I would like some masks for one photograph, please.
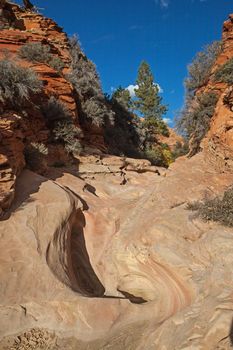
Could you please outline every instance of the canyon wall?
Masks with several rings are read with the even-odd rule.
[[[204,152],[208,159],[217,167],[219,171],[233,171],[233,159],[232,155],[233,139],[233,93],[232,86],[228,86],[227,84],[214,82],[212,78],[217,69],[229,60],[233,58],[233,15],[230,15],[228,20],[224,22],[222,39],[223,49],[218,58],[212,70],[212,73],[206,87],[204,89],[205,92],[210,91],[216,92],[219,96],[218,102],[211,123],[210,129],[203,143]]]
[[[28,141],[48,143],[49,131],[39,110],[28,108],[26,117],[15,111],[1,107],[0,129],[1,133],[0,188],[2,215],[0,225],[0,350],[46,349],[121,350],[182,350],[193,349],[206,350],[223,349],[228,350],[232,347],[233,291],[233,229],[214,222],[204,222],[186,207],[188,203],[201,200],[206,197],[220,195],[232,184],[232,163],[233,151],[231,121],[232,110],[221,102],[225,94],[231,91],[224,84],[218,88],[221,94],[209,132],[203,143],[203,151],[191,158],[181,157],[167,169],[154,166],[147,160],[113,156],[103,153],[99,135],[95,154],[84,155],[68,161],[66,166],[53,166],[54,159],[63,160],[65,156],[60,148],[51,151],[51,161],[44,172],[36,173],[26,169],[23,149]],[[64,62],[69,62],[66,36],[54,22],[34,13],[24,11],[14,4],[8,8],[3,7],[12,28],[0,30],[0,44],[14,55],[24,42],[44,39]],[[43,102],[51,92],[64,102],[72,115],[75,123],[79,126],[79,116],[72,86],[48,65],[21,63],[34,68],[44,83],[45,88],[37,103]],[[217,64],[223,64],[225,55],[231,55],[232,17],[224,26],[224,50]]]

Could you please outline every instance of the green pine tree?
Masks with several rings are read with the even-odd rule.
[[[138,87],[135,91],[136,99],[134,102],[135,110],[139,112],[145,119],[145,125],[150,128],[152,128],[156,131],[163,134],[167,134],[168,130],[166,124],[163,122],[162,117],[167,111],[167,107],[162,104],[162,98],[159,94],[159,90],[158,85],[154,82],[154,78],[149,65],[147,62],[143,61],[140,66],[138,72],[137,83]]]

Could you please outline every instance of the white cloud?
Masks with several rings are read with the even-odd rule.
[[[163,93],[164,91],[160,85],[158,84],[156,84],[158,88],[159,92],[159,93]]]
[[[170,124],[172,121],[172,119],[166,117],[164,119],[163,117],[163,121],[167,124]]]
[[[129,91],[130,95],[132,98],[135,97],[135,89],[139,88],[138,87],[138,85],[129,85],[126,89]]]
[[[130,85],[126,88],[130,93],[130,95],[133,99],[135,96],[135,89],[138,89],[138,85]],[[157,85],[159,92],[159,93],[163,93],[163,90],[159,84],[154,84]]]
[[[158,5],[158,4],[163,8],[168,8],[170,0],[154,0],[156,5]]]

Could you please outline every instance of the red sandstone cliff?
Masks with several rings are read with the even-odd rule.
[[[20,65],[32,68],[38,75],[43,84],[43,90],[41,94],[35,97],[34,101],[25,106],[23,111],[14,111],[11,107],[4,105],[0,102],[0,111],[1,115],[0,124],[0,151],[1,155],[0,160],[0,208],[5,209],[9,206],[13,199],[14,195],[15,180],[25,166],[25,161],[23,153],[25,146],[31,142],[44,143],[49,147],[49,156],[48,163],[51,164],[55,161],[62,161],[68,157],[60,146],[55,147],[49,144],[50,131],[39,108],[48,100],[49,96],[54,96],[65,105],[73,119],[73,123],[79,126],[79,120],[77,106],[77,97],[74,93],[73,88],[64,75],[68,70],[70,59],[68,49],[68,39],[66,34],[62,30],[54,21],[34,12],[26,11],[19,6],[2,0],[0,4],[0,26],[2,27],[0,31],[0,57],[5,56],[6,50],[11,59],[16,59]],[[40,63],[31,63],[20,59],[17,54],[21,47],[25,44],[30,42],[37,43],[42,43],[48,46],[54,57],[59,57],[64,63],[63,76],[46,64]],[[93,148],[106,149],[103,138],[103,131],[99,128],[89,126],[84,136],[89,145]]]
[[[212,78],[215,71],[222,65],[227,62],[228,59],[233,58],[233,15],[229,15],[229,20],[224,23],[222,40],[223,44],[223,49],[217,60],[215,65],[213,68],[209,81],[204,89],[205,92],[210,91],[215,91],[219,95],[219,99],[211,123],[210,129],[203,142],[203,146],[206,157],[221,171],[233,171],[233,87],[226,84],[213,82]]]

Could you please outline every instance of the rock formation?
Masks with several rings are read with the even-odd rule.
[[[232,91],[223,86],[211,128],[203,144],[204,151],[190,159],[181,157],[167,169],[152,166],[148,160],[111,156],[100,150],[105,147],[100,138],[95,154],[84,155],[55,167],[54,160],[64,161],[63,150],[49,146],[51,158],[45,171],[37,173],[25,169],[23,150],[28,141],[48,143],[49,131],[39,109],[26,107],[27,117],[1,106],[0,130],[1,134],[0,179],[0,203],[2,210],[2,220],[0,224],[0,349],[23,350],[27,349],[140,350],[230,349],[233,343],[232,331],[233,305],[232,291],[233,285],[232,265],[233,261],[233,230],[213,222],[203,222],[186,208],[188,202],[200,200],[207,195],[214,196],[222,193],[232,182],[232,162],[233,152],[231,120]],[[44,40],[68,66],[67,37],[53,21],[31,12],[25,12],[16,5],[12,5],[17,23],[21,23],[23,30],[18,28],[0,30],[0,47],[6,48],[13,54],[18,51],[23,42]],[[46,87],[37,103],[42,103],[52,91],[66,106],[75,121],[80,122],[72,85],[46,64],[26,64],[35,68]],[[233,55],[231,44],[233,30],[232,17],[224,26],[224,54],[219,59],[219,64]],[[222,102],[225,95],[229,102],[227,108]]]
[[[209,160],[221,171],[225,170],[232,171],[233,169],[233,159],[232,155],[233,139],[233,116],[232,101],[233,95],[232,88],[223,83],[213,83],[211,77],[205,88],[205,91],[216,91],[219,95],[219,100],[217,104],[210,130],[203,143],[204,150]],[[223,30],[223,51],[219,56],[213,69],[213,74],[217,68],[225,63],[229,59],[233,57],[233,15],[229,15],[229,20],[224,23]]]

